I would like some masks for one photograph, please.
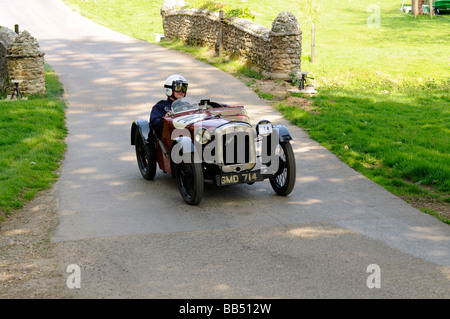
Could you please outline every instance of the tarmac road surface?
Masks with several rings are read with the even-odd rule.
[[[59,201],[60,223],[53,235],[62,274],[70,264],[80,265],[82,287],[68,292],[73,297],[96,298],[450,298],[450,237],[449,226],[413,208],[344,164],[300,129],[291,125],[239,80],[189,56],[125,36],[100,26],[73,12],[59,0],[1,0],[0,24],[13,29],[15,23],[37,38],[48,62],[60,76],[66,88],[68,137],[68,149],[55,190]],[[275,196],[268,181],[219,189],[212,186],[206,187],[204,199],[198,207],[191,207],[184,203],[171,176],[158,171],[156,181],[146,181],[140,175],[130,141],[131,121],[148,117],[151,107],[164,96],[163,83],[170,74],[181,74],[190,82],[188,96],[203,97],[233,105],[246,105],[252,123],[264,118],[287,126],[294,138],[292,142],[296,158],[297,172],[296,187],[288,197]]]

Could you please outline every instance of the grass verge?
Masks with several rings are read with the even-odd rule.
[[[6,101],[4,95],[0,101],[0,221],[2,221],[16,209],[21,208],[25,202],[33,198],[37,192],[49,188],[58,176],[57,171],[65,151],[64,139],[67,133],[65,122],[65,109],[66,105],[62,98],[63,88],[57,76],[50,67],[46,64],[46,94],[31,96],[26,100]]]

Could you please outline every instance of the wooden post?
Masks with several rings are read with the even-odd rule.
[[[430,0],[429,3],[430,18],[431,18],[432,20],[434,11],[433,8],[433,0]]]
[[[414,17],[416,18],[418,14],[418,0],[412,0],[413,2],[413,9]]]
[[[312,29],[311,34],[312,38],[311,43],[311,63],[315,64],[315,26],[313,21],[312,24]]]
[[[219,57],[222,57],[223,53],[223,10],[220,10],[219,13],[219,39],[218,37],[219,45]]]
[[[19,34],[19,25],[17,24],[15,24],[14,29],[16,34]]]

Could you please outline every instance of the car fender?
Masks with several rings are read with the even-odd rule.
[[[149,123],[148,121],[144,119],[145,120],[139,120],[132,123],[131,130],[131,145],[135,145],[135,138],[136,130],[139,130],[141,136],[143,140],[144,144],[147,143],[147,140],[149,136],[150,130]]]
[[[176,164],[181,163],[182,161],[186,162],[190,162],[192,158],[192,154],[194,154],[194,161],[200,161],[197,157],[197,152],[195,151],[195,147],[190,137],[186,136],[180,136],[172,140],[171,149],[171,161]]]
[[[172,141],[171,146],[171,150],[176,146],[174,145],[179,144],[177,147],[182,149],[183,153],[190,153],[194,152],[194,145],[190,137],[186,136],[182,136],[175,138]]]
[[[278,131],[278,134],[279,142],[287,142],[291,140],[293,140],[292,136],[287,128],[283,125],[274,125],[273,128]]]

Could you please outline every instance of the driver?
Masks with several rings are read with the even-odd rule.
[[[188,82],[182,76],[178,75],[172,75],[167,78],[164,86],[165,90],[165,94],[168,96],[167,100],[162,100],[153,106],[150,116],[150,128],[154,130],[159,138],[161,137],[162,127],[162,118],[167,115],[171,115],[171,107],[173,102],[178,99],[182,98],[186,96],[188,86]]]

